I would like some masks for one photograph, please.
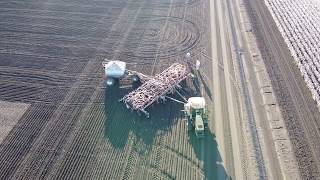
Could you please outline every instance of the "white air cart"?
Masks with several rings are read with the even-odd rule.
[[[106,82],[107,86],[113,86],[117,84],[121,79],[126,79],[127,82],[130,81],[133,83],[137,83],[144,82],[150,79],[151,77],[148,76],[138,72],[130,70],[128,70],[126,66],[127,66],[126,62],[120,61],[119,60],[109,61],[105,60],[107,61],[103,62],[103,66],[105,70],[105,74]]]

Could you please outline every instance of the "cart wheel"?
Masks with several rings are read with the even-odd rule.
[[[110,86],[114,86],[115,84],[115,79],[113,78],[108,77],[106,81],[106,85],[110,87]]]
[[[139,83],[140,81],[140,79],[138,75],[137,74],[133,74],[135,75],[132,75],[131,79],[133,83]]]

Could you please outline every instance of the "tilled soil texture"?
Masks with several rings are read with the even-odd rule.
[[[100,1],[74,0],[58,0],[54,1],[44,0],[0,1],[0,97],[1,101],[22,102],[32,105],[0,145],[0,179],[60,179],[215,179],[228,177],[222,165],[212,125],[210,127],[205,138],[201,140],[196,139],[192,133],[188,134],[184,123],[181,119],[181,106],[170,102],[153,106],[149,109],[151,117],[147,119],[129,111],[118,101],[128,90],[106,90],[103,75],[102,62],[104,58],[122,60],[132,64],[128,68],[148,74],[158,73],[172,63],[185,61],[185,53],[191,52],[193,60],[200,60],[205,68],[202,79],[194,86],[203,86],[205,81],[207,93],[203,94],[208,100],[209,105],[213,105],[210,97],[211,62],[204,61],[205,56],[210,56],[210,35],[209,0],[104,0]]]

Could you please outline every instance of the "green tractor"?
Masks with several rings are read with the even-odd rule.
[[[208,117],[205,99],[202,97],[192,97],[190,98],[189,98],[187,103],[184,106],[184,112],[185,118],[187,122],[188,130],[190,131],[194,130],[195,133],[197,137],[203,137],[204,135],[205,130],[208,126]]]

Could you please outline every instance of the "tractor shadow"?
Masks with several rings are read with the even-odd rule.
[[[206,129],[205,134],[205,136],[201,138],[198,138],[192,131],[188,133],[188,141],[191,145],[196,155],[197,159],[203,162],[203,167],[204,175],[206,180],[210,180],[214,179],[221,180],[230,180],[232,179],[227,173],[222,163],[222,159],[218,149],[218,145],[214,134],[208,129]]]
[[[114,148],[122,149],[126,146],[128,142],[128,138],[135,137],[136,141],[144,144],[146,153],[151,148],[155,138],[160,133],[165,133],[170,130],[171,126],[177,121],[177,117],[180,117],[179,111],[184,107],[178,104],[167,101],[166,103],[156,103],[148,109],[147,109],[150,114],[150,118],[146,118],[143,114],[140,115],[136,112],[130,112],[123,103],[118,100],[133,89],[107,89],[105,93],[105,113],[106,115],[104,136],[111,144]]]

